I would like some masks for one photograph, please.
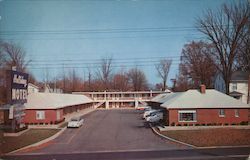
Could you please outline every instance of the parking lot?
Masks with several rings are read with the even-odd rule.
[[[47,146],[38,150],[31,151],[34,153],[79,153],[105,151],[130,151],[134,150],[138,151],[145,150],[157,150],[178,149],[182,149],[186,147],[162,139],[153,133],[151,129],[146,125],[144,120],[142,119],[141,112],[131,109],[126,109],[120,110],[98,110],[93,112],[89,114],[84,117],[85,121],[83,127],[75,129],[72,128],[68,129],[64,132]]]

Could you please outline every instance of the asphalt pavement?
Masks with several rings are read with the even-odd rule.
[[[115,159],[173,159],[246,159],[246,158],[250,152],[250,148],[246,147],[238,148],[205,149],[195,149],[163,139],[154,134],[152,131],[142,118],[141,113],[142,112],[131,109],[116,109],[114,110],[98,110],[84,116],[85,121],[82,127],[75,129],[72,128],[68,129],[55,139],[48,146],[27,152],[4,157],[6,159],[14,159],[19,160],[23,159],[27,160],[32,159],[40,160],[44,159],[49,160],[59,160],[63,159],[67,160],[84,159]]]

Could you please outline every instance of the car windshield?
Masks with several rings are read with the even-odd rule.
[[[77,118],[72,118],[71,121],[79,121],[81,119]]]

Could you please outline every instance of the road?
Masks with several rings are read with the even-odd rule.
[[[250,149],[246,147],[241,148],[203,149],[198,150],[163,139],[154,134],[150,128],[146,126],[144,120],[142,120],[140,112],[132,109],[124,109],[122,110],[98,110],[89,114],[84,117],[85,119],[84,125],[80,128],[76,129],[68,129],[55,139],[47,146],[39,149],[4,157],[6,159],[23,159],[27,160],[32,159],[40,160],[45,159],[58,160],[63,159],[67,160],[84,159],[92,160],[90,159],[149,159],[214,159],[246,159]]]

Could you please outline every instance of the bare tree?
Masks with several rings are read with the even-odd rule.
[[[125,91],[129,90],[129,79],[127,73],[124,71],[122,70],[120,71],[113,76],[112,82],[113,86],[112,84],[114,90],[117,91]]]
[[[100,80],[102,80],[104,87],[105,90],[107,90],[109,86],[108,86],[110,81],[110,77],[112,72],[112,58],[103,58],[101,61],[101,66],[98,70],[97,72],[97,76],[98,76]]]
[[[0,104],[5,103],[6,103],[6,90],[5,75],[5,71],[6,69],[10,69],[14,66],[16,66],[17,70],[22,71],[26,71],[26,66],[27,66],[29,62],[25,60],[26,56],[24,50],[19,46],[13,43],[9,43],[1,41],[0,44]]]
[[[30,61],[28,61],[24,58],[26,58],[26,54],[24,50],[19,46],[17,44],[11,43],[2,43],[1,45],[3,52],[6,56],[5,61],[5,66],[9,69],[11,69],[12,66],[16,66],[18,71],[26,71],[26,68]]]
[[[247,29],[248,31],[246,36],[245,34],[242,38],[243,42],[240,46],[239,48],[238,46],[238,51],[239,53],[236,58],[237,62],[237,68],[246,72],[250,73],[250,44],[249,46],[250,42],[250,21],[249,19],[247,26],[248,26]]]
[[[88,91],[92,91],[92,75],[91,70],[88,66]]]
[[[206,43],[202,41],[196,42],[194,42],[194,41],[190,43],[185,45],[182,51],[181,58],[181,63],[182,67],[180,70],[183,75],[188,77],[192,79],[193,84],[192,84],[194,88],[198,88],[200,84],[204,84],[208,87],[213,87],[213,79],[216,73],[216,69],[215,64],[213,57],[209,56],[214,53],[214,49],[213,45]]]
[[[155,65],[157,66],[155,66],[158,73],[158,76],[162,79],[163,89],[164,90],[166,90],[166,84],[168,76],[168,74],[170,69],[171,63],[172,65],[172,60],[168,59],[164,59],[160,60],[158,64]]]
[[[181,74],[179,74],[176,78],[175,87],[174,85],[173,91],[176,92],[181,92],[186,91],[191,88],[192,88],[190,85],[190,83],[187,76],[185,76]]]
[[[147,80],[145,75],[143,71],[137,68],[133,68],[129,70],[128,73],[128,77],[134,91],[138,91],[147,89],[148,87]]]
[[[218,68],[222,74],[224,80],[226,85],[226,93],[229,94],[229,84],[232,72],[234,65],[237,49],[242,42],[242,38],[246,35],[246,28],[245,30],[246,25],[249,20],[249,5],[247,1],[242,2],[244,3],[239,3],[236,5],[223,5],[220,10],[216,12],[209,10],[205,13],[204,17],[197,19],[197,26],[198,30],[206,35],[208,40],[215,46],[216,50],[212,55],[219,61]]]
[[[3,67],[5,60],[5,56],[2,44],[4,43],[0,41],[0,68]]]

